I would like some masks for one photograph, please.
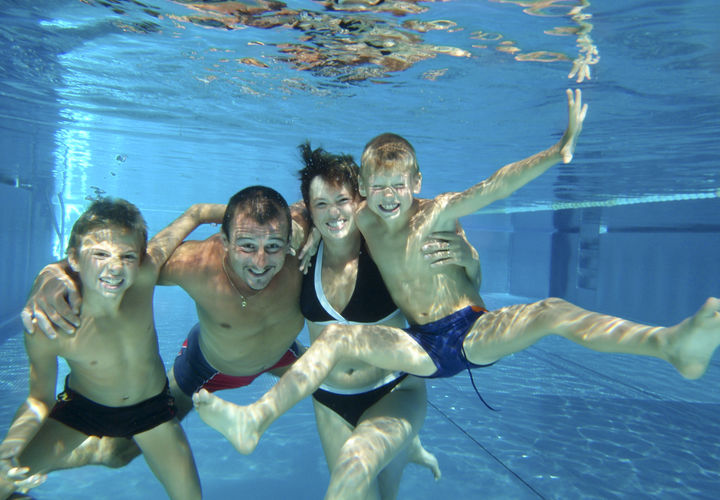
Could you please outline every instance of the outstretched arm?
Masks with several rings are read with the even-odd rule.
[[[581,92],[578,88],[574,93],[568,89],[567,94],[569,113],[569,117],[567,129],[559,142],[548,149],[523,160],[506,165],[485,180],[463,192],[441,195],[437,199],[443,209],[439,216],[445,220],[453,220],[463,216],[471,214],[495,201],[506,197],[543,173],[558,162],[568,163],[572,160],[577,139],[587,112],[587,104],[582,104]]]

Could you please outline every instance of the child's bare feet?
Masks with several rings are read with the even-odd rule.
[[[668,352],[668,359],[685,378],[696,379],[702,376],[706,371],[714,352],[720,343],[720,299],[711,296],[696,314],[670,329],[667,348]]]
[[[226,437],[241,454],[249,454],[253,452],[257,445],[261,434],[258,423],[253,417],[248,407],[238,405],[225,401],[203,389],[193,395],[194,406],[203,421]]]

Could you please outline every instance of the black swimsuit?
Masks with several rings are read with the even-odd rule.
[[[321,243],[316,256],[312,260],[312,271],[303,278],[301,297],[301,308],[304,318],[318,324],[375,324],[384,322],[400,313],[383,282],[379,270],[370,257],[363,243],[363,247],[359,256],[356,284],[349,302],[342,312],[336,311],[329,303],[322,288],[321,276],[323,253],[323,247]],[[396,387],[407,375],[400,372],[392,372],[385,378],[372,386],[353,389],[340,389],[324,385],[313,394],[314,399],[332,410],[355,427],[363,413]]]
[[[319,246],[318,251],[311,261],[313,271],[304,276],[300,301],[302,314],[307,320],[320,324],[338,323],[345,324],[374,324],[383,322],[398,314],[399,310],[393,301],[384,283],[377,267],[369,255],[363,244],[359,257],[355,288],[348,303],[342,312],[338,312],[331,306],[322,289],[321,274],[323,254],[323,244]]]

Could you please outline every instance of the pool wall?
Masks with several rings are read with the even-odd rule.
[[[505,293],[527,297],[557,296],[589,309],[654,324],[673,324],[695,312],[709,295],[720,295],[720,198],[692,200],[619,206],[519,213],[504,215],[477,215],[463,220],[469,239],[477,247],[483,266],[482,293]]]

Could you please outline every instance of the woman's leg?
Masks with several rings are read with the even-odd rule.
[[[437,370],[432,360],[414,340],[401,329],[381,325],[363,326],[329,325],[306,351],[280,379],[276,385],[256,402],[249,406],[241,407],[225,401],[203,390],[193,396],[197,412],[206,423],[220,432],[242,453],[247,454],[254,450],[261,435],[273,421],[301,400],[316,390],[340,359],[355,359],[384,369],[399,370],[422,376],[430,375]]]
[[[596,351],[634,354],[658,357],[671,363],[686,378],[698,378],[704,373],[715,349],[720,343],[720,300],[713,298],[708,299],[699,312],[677,325],[670,327],[653,327],[585,310],[561,299],[549,298],[532,304],[511,306],[486,313],[477,320],[465,340],[464,345],[469,361],[478,364],[491,363],[509,354],[525,349],[547,335],[558,335]]]
[[[420,458],[427,461],[421,463],[432,469],[436,477],[440,475],[434,455],[414,449],[421,446],[417,435],[424,421],[426,408],[426,394],[424,381],[413,377],[409,377],[364,413],[357,426],[349,437],[342,445],[331,467],[331,478],[326,499],[393,500],[396,496],[403,470],[408,461]]]

